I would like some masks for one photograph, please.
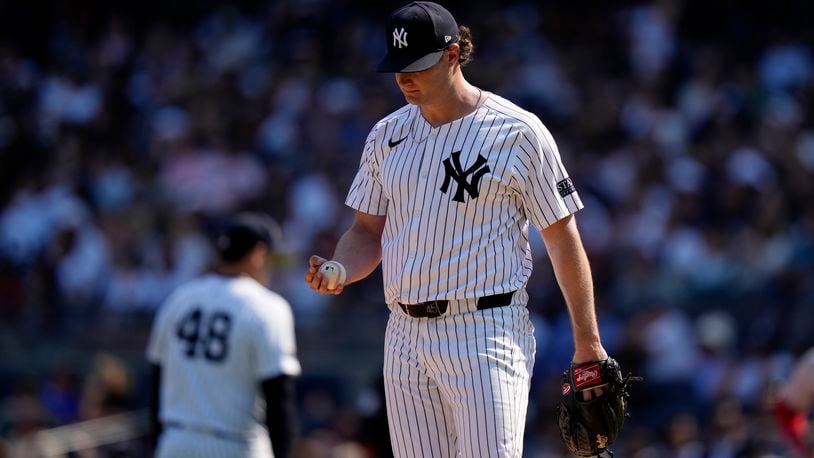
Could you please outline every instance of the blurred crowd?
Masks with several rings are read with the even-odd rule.
[[[154,312],[171,289],[212,267],[209,239],[219,218],[246,208],[274,215],[283,230],[272,287],[289,299],[294,310],[304,374],[298,387],[303,433],[301,457],[387,457],[380,390],[381,345],[386,317],[379,273],[336,298],[313,295],[302,280],[310,253],[327,256],[353,216],[342,200],[355,173],[365,136],[375,121],[404,104],[391,76],[371,71],[385,50],[383,20],[400,2],[274,0],[266,2],[145,2],[12,2],[0,6],[0,309],[0,436],[10,443],[36,430],[146,406],[144,346]],[[551,130],[586,208],[576,216],[593,266],[603,338],[610,353],[647,381],[634,388],[633,416],[617,449],[623,457],[720,458],[792,455],[775,431],[768,408],[778,382],[787,376],[795,356],[814,343],[814,30],[809,27],[814,8],[806,2],[738,4],[669,0],[649,2],[506,2],[473,1],[444,3],[474,33],[475,61],[464,70],[469,80],[536,113]],[[565,456],[552,422],[559,375],[572,354],[568,317],[540,239],[533,237],[536,270],[528,286],[538,341],[525,456],[551,458]]]

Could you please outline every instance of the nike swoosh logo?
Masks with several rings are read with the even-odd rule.
[[[391,149],[395,147],[408,138],[407,137],[407,136],[404,137],[394,142],[391,138],[388,142],[388,144]]]

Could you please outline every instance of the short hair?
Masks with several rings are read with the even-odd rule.
[[[460,48],[460,55],[458,61],[462,67],[471,61],[475,48],[471,31],[467,26],[459,26],[459,39],[458,43]]]
[[[215,242],[215,247],[221,261],[228,263],[240,261],[258,244],[265,244],[269,250],[274,249],[276,234],[279,229],[276,223],[270,216],[260,213],[245,213],[238,214],[227,221],[219,232]]]

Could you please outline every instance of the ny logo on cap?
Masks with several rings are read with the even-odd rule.
[[[403,47],[408,47],[407,38],[407,33],[404,28],[399,29],[394,29],[393,34],[393,47],[398,46],[399,50]]]

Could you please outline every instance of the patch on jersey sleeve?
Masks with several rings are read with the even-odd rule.
[[[575,192],[576,191],[572,181],[569,177],[567,177],[556,184],[557,189],[561,197],[565,197]]]

